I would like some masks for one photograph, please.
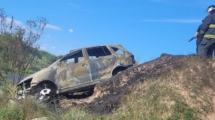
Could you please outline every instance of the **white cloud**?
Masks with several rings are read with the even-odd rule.
[[[174,23],[199,23],[203,20],[199,19],[145,19],[141,21],[146,22],[161,22]]]
[[[47,47],[43,46],[40,46],[40,49],[43,50],[47,50]]]
[[[57,30],[63,30],[59,27],[54,25],[48,24],[47,23],[46,28]],[[21,21],[14,19],[14,22],[16,26],[20,26],[25,27]],[[10,18],[6,18],[6,23],[9,24],[10,24],[12,19]],[[1,20],[0,22],[1,24]]]
[[[41,45],[40,44],[40,49],[43,50],[57,49],[56,48],[55,46],[52,46],[45,44]]]
[[[22,22],[14,19],[14,23],[17,25],[21,26],[22,24]],[[6,18],[6,22],[9,23],[13,20],[10,18]]]
[[[73,29],[69,29],[69,32],[72,33],[73,33]]]
[[[56,49],[56,47],[54,46],[52,46],[51,49]]]
[[[13,19],[14,25],[19,26],[23,26],[22,22],[17,20]],[[6,24],[10,24],[12,20],[12,18],[7,17],[5,20]],[[0,22],[1,24],[1,20]]]
[[[43,37],[50,38],[52,37],[50,35],[46,35]]]
[[[54,25],[48,24],[47,23],[46,28],[57,30],[63,30],[59,27]]]

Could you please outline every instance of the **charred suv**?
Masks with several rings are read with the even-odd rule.
[[[99,46],[95,46],[77,49],[71,51],[48,67],[27,77],[20,81],[18,85],[19,90],[18,93],[19,99],[25,98],[27,94],[35,96],[37,100],[46,101],[51,100],[53,95],[63,94],[65,95],[69,94],[73,94],[76,92],[87,91],[92,90],[97,83],[105,79],[109,78],[134,65],[135,63],[134,55],[128,51],[120,45],[103,45]]]

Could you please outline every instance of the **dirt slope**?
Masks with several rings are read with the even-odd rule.
[[[87,109],[92,112],[105,113],[109,113],[115,108],[117,108],[120,103],[122,98],[127,92],[131,92],[130,88],[135,85],[141,83],[141,84],[148,80],[157,78],[162,79],[168,80],[164,84],[172,85],[172,87],[176,89],[179,93],[185,97],[187,104],[197,109],[198,113],[206,119],[212,120],[214,113],[214,106],[215,98],[213,92],[215,84],[215,76],[213,76],[215,65],[214,60],[210,60],[196,56],[172,55],[166,54],[162,54],[159,58],[130,68],[115,76],[100,83],[95,86],[93,95],[89,97],[84,99],[62,100],[60,101],[61,107],[68,108],[72,106],[81,106]],[[192,85],[195,85],[195,88],[199,88],[199,90],[205,90],[204,96],[206,93],[209,100],[210,108],[206,110],[202,109],[202,107],[195,104],[195,100],[191,99],[189,94],[194,94],[191,91]],[[190,81],[187,83],[187,79],[198,80],[196,81]],[[202,98],[199,98],[199,100],[204,102]],[[199,95],[201,93],[199,92],[194,93]],[[162,75],[165,78],[161,78]]]

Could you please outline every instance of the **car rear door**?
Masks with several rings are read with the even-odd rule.
[[[111,72],[114,66],[116,60],[116,56],[112,55],[111,53],[106,46],[98,46],[96,47],[88,48],[86,49],[89,57],[89,64],[90,70],[92,77],[92,79],[95,83],[98,80],[110,77],[111,76]]]

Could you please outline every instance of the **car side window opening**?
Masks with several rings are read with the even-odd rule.
[[[124,51],[120,49],[115,47],[111,47],[114,51],[116,53],[122,55],[126,54],[125,53]]]
[[[84,58],[81,50],[73,52],[72,53],[64,57],[61,61],[62,64],[73,65],[71,64],[79,63],[85,60],[84,59]]]
[[[88,56],[89,54],[89,59],[96,59],[100,57],[111,55],[111,53],[106,46],[98,46],[100,47],[87,48]]]

